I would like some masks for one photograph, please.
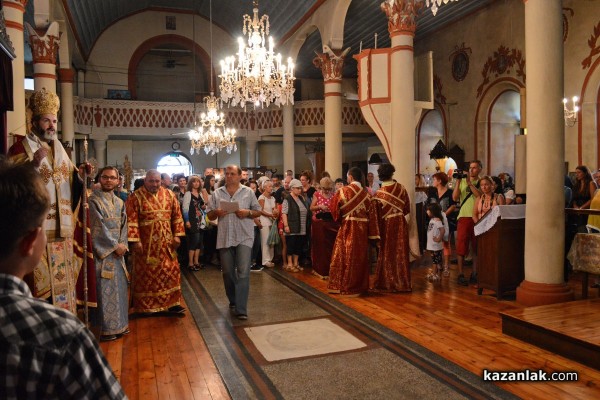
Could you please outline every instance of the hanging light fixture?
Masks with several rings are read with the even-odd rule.
[[[193,155],[195,150],[200,154],[200,149],[204,149],[206,154],[214,155],[223,149],[229,154],[237,150],[237,145],[235,141],[236,129],[225,128],[225,117],[223,112],[219,112],[219,100],[214,96],[212,62],[212,51],[213,47],[212,38],[212,0],[210,0],[209,6],[210,32],[210,84],[211,88],[210,95],[204,98],[206,112],[201,114],[199,123],[195,122],[194,128],[189,132],[189,136],[191,143],[191,154]],[[196,119],[196,113],[194,108],[194,119]],[[194,30],[194,39],[195,37],[195,28]]]
[[[247,103],[253,103],[255,107],[264,107],[274,103],[278,105],[293,104],[294,82],[294,65],[290,56],[287,61],[287,65],[282,64],[280,54],[275,55],[273,38],[269,36],[269,17],[265,14],[259,20],[258,13],[258,0],[253,0],[253,18],[246,14],[243,18],[243,34],[248,36],[248,45],[246,46],[243,38],[238,38],[239,48],[237,56],[230,56],[220,62],[222,71],[220,87],[221,99],[232,106],[238,105],[245,109]],[[266,43],[265,36],[268,36],[268,49],[265,47]]]
[[[457,0],[425,0],[426,4],[426,6],[431,8],[433,16],[434,15],[435,16],[437,12],[439,7],[443,4],[448,4],[446,3],[452,2],[459,1]]]

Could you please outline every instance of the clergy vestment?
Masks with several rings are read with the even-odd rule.
[[[393,181],[383,182],[382,187],[376,192],[372,200],[377,215],[380,237],[380,245],[374,283],[374,289],[392,292],[400,291],[405,292],[411,291],[411,283],[409,259],[409,243],[408,224],[406,218],[410,213],[410,200],[407,192],[403,185]]]
[[[80,265],[74,260],[73,245],[74,226],[72,200],[73,173],[76,169],[60,142],[55,137],[51,147],[46,143],[40,141],[33,133],[29,133],[26,137],[12,145],[8,153],[9,158],[15,163],[20,164],[33,161],[35,152],[42,147],[48,148],[48,154],[36,169],[42,178],[50,196],[50,209],[43,226],[45,230],[48,241],[40,263],[33,271],[33,281],[28,277],[24,280],[29,284],[34,297],[50,300],[55,306],[75,312],[77,303],[76,288]],[[90,298],[91,303],[96,300]]]
[[[128,330],[128,309],[129,303],[127,294],[128,276],[123,255],[119,256],[114,252],[120,244],[127,246],[127,219],[124,202],[111,191],[107,192],[97,190],[91,194],[88,201],[90,210],[91,232],[96,270],[96,275],[98,306],[96,310],[95,324],[101,328],[101,335],[119,335]]]
[[[128,222],[128,242],[141,242],[143,250],[141,254],[135,254],[132,275],[132,291],[134,312],[154,312],[165,311],[174,306],[180,305],[181,296],[180,273],[177,253],[172,244],[174,237],[185,236],[184,225],[178,199],[171,190],[160,187],[155,195],[150,193],[144,186],[130,194],[126,203]]]
[[[330,208],[334,219],[340,222],[340,227],[337,234],[333,250],[329,274],[328,290],[332,293],[339,293],[343,295],[358,295],[368,290],[370,266],[369,259],[369,239],[378,239],[379,235],[376,217],[368,192],[357,182],[353,182],[337,191],[332,200]]]

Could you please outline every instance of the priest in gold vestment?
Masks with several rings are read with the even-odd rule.
[[[134,252],[134,258],[131,290],[133,302],[133,312],[142,313],[152,313],[166,311],[181,313],[185,310],[181,305],[180,271],[176,251],[180,244],[180,237],[185,236],[184,224],[178,200],[173,191],[161,187],[160,171],[154,170],[149,170],[146,175],[143,186],[129,195],[126,203],[129,248]]]
[[[336,293],[346,296],[357,296],[369,290],[369,275],[370,271],[369,252],[370,241],[379,240],[379,235],[376,217],[370,196],[364,186],[364,174],[359,168],[353,167],[348,171],[347,178],[349,185],[338,190],[332,199],[330,208],[333,218],[341,224],[335,240],[330,267],[328,289],[329,293]]]
[[[47,300],[56,306],[75,313],[78,301],[76,291],[80,265],[74,257],[74,237],[75,225],[73,215],[73,210],[79,198],[83,185],[75,175],[76,168],[57,137],[57,117],[60,106],[58,95],[43,88],[30,95],[29,107],[32,111],[31,130],[27,135],[14,143],[8,151],[8,157],[16,164],[31,163],[42,178],[50,197],[50,209],[43,225],[48,239],[45,251],[40,263],[34,270],[33,276],[27,275],[25,279],[31,289],[33,296]]]
[[[373,288],[377,290],[388,292],[411,292],[411,281],[409,259],[409,235],[407,219],[410,213],[410,199],[404,186],[392,179],[395,168],[390,164],[382,164],[378,170],[379,179],[383,182],[380,189],[376,192],[372,200],[377,216],[381,239]]]

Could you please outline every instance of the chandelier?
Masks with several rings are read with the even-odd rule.
[[[201,114],[199,122],[195,121],[194,127],[189,133],[189,138],[191,142],[191,148],[190,152],[193,156],[195,150],[200,155],[200,149],[204,149],[206,154],[214,155],[223,149],[229,154],[237,150],[237,146],[235,140],[235,129],[225,128],[225,117],[223,112],[219,112],[219,101],[214,95],[213,86],[212,63],[212,0],[210,2],[210,55],[211,67],[210,80],[211,90],[210,95],[204,98],[206,112]],[[194,120],[196,117],[196,111],[194,106]]]
[[[425,0],[426,6],[431,8],[433,16],[434,15],[435,16],[437,12],[439,7],[443,4],[448,4],[446,3],[458,1],[459,0]]]
[[[255,107],[264,107],[274,103],[279,106],[289,103],[293,105],[294,81],[294,65],[290,56],[287,61],[287,65],[282,64],[280,54],[275,55],[273,40],[269,35],[269,18],[266,14],[258,19],[258,0],[253,0],[253,18],[246,14],[243,18],[243,34],[248,36],[248,45],[246,46],[243,38],[238,38],[239,50],[236,57],[231,55],[220,62],[222,71],[220,87],[221,99],[232,106],[238,105],[245,109],[247,103],[253,103]],[[266,46],[265,36],[268,36],[268,50]]]
[[[571,109],[567,108],[568,103],[568,99],[566,98],[563,99],[565,125],[569,127],[574,126],[578,119],[579,106],[578,105],[579,98],[577,96],[573,96],[572,99],[573,108]]]

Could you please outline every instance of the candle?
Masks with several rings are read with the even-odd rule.
[[[377,49],[377,41],[378,35],[379,34],[375,33],[374,38],[374,48]]]
[[[362,52],[362,41],[360,41],[359,48],[359,53]]]

